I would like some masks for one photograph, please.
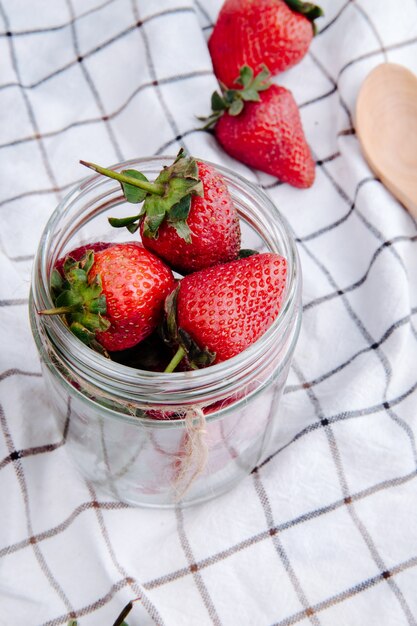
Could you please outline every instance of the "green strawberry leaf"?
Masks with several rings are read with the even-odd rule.
[[[108,218],[108,221],[112,227],[118,228],[132,226],[136,226],[136,231],[140,223],[140,219],[143,214],[142,212],[136,215],[124,218],[111,218],[113,217]]]
[[[79,283],[87,283],[87,273],[80,267],[73,267],[70,271],[66,273],[66,278],[69,282],[70,284]]]
[[[249,87],[253,80],[253,72],[252,68],[246,65],[241,68],[239,77],[235,80],[235,83],[239,84],[245,88]]]
[[[226,107],[225,103],[221,95],[216,91],[212,93],[211,102],[212,110],[215,111],[224,111]]]
[[[94,253],[92,250],[88,250],[85,254],[80,260],[80,267],[82,268],[86,275],[89,273],[94,263]]]
[[[55,291],[56,292],[62,291],[63,281],[61,274],[58,270],[54,269],[52,272],[50,281],[52,294],[54,295]]]
[[[188,363],[191,369],[199,369],[211,365],[215,359],[217,353],[209,351],[207,348],[201,348],[186,331],[179,327],[178,331],[180,344],[186,354]]]
[[[260,254],[256,251],[251,249],[242,249],[239,251],[238,258],[241,259],[246,258],[253,255]]]
[[[177,233],[179,237],[183,239],[186,243],[191,244],[192,242],[191,231],[188,225],[185,221],[177,221],[179,222],[174,222],[171,224]]]
[[[242,92],[241,96],[244,101],[250,101],[259,102],[260,98],[259,94],[257,90],[252,88],[248,88],[248,89],[242,91]]]
[[[77,262],[71,256],[67,256],[64,262],[63,269],[64,275],[65,275],[69,272],[71,268],[75,266]]]
[[[78,322],[73,322],[70,326],[71,332],[81,341],[87,345],[94,339],[94,333]]]
[[[143,224],[143,236],[151,238],[157,238],[158,229],[165,217],[166,209],[162,202],[160,197],[150,196],[146,200],[144,205],[145,211],[145,216]]]
[[[92,313],[103,315],[105,315],[107,311],[107,305],[105,296],[102,293],[98,298],[94,299],[91,303],[90,309]]]
[[[171,346],[178,342],[178,332],[176,314],[178,293],[180,288],[180,284],[179,283],[175,290],[172,291],[167,297],[165,301],[164,309],[165,313],[165,322],[162,336],[166,344],[171,345]]]
[[[185,221],[188,217],[191,207],[191,196],[184,196],[179,202],[172,206],[169,215],[169,221],[172,222]]]
[[[60,308],[63,307],[77,307],[80,303],[80,297],[78,293],[70,289],[63,291],[56,298],[54,303],[56,307]]]
[[[244,105],[243,101],[241,99],[237,99],[233,101],[228,110],[229,115],[233,116],[237,116],[238,115],[242,112]]]
[[[251,87],[257,91],[263,91],[269,88],[271,84],[270,79],[271,75],[268,69],[265,64],[262,64],[262,69],[253,80]]]
[[[148,192],[132,185],[132,184],[121,182],[121,186],[123,190],[125,198],[128,202],[136,204],[142,202],[145,198]],[[132,169],[128,169],[120,172],[138,180],[149,182],[145,175],[137,171]]]
[[[180,201],[171,208],[168,217],[168,221],[175,229],[178,235],[188,243],[192,243],[191,235],[191,231],[188,225],[187,220],[191,207],[191,196],[189,195],[183,197]]]

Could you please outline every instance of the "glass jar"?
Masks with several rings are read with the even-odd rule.
[[[224,176],[240,216],[242,233],[242,247],[277,252],[286,257],[288,264],[288,279],[282,307],[278,317],[265,334],[246,350],[228,361],[199,370],[166,374],[135,369],[107,359],[81,343],[68,329],[58,316],[39,316],[36,311],[53,307],[49,287],[51,272],[57,259],[78,246],[96,241],[119,242],[137,237],[110,227],[106,218],[128,216],[133,209],[125,202],[118,182],[98,175],[91,176],[70,192],[53,213],[43,232],[34,265],[30,304],[31,329],[39,352],[53,410],[66,436],[66,447],[84,476],[121,501],[145,506],[172,507],[179,503],[184,506],[207,500],[227,490],[254,469],[264,453],[277,417],[278,406],[299,332],[301,317],[301,273],[297,251],[288,225],[264,192],[228,169],[214,165]],[[136,168],[153,181],[163,166],[171,163],[173,159],[152,158],[126,162],[112,168],[118,170]],[[181,418],[169,419],[174,413]]]

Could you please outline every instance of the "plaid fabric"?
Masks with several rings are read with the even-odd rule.
[[[76,616],[81,626],[110,625],[128,600],[141,597],[128,621],[130,625],[314,625],[331,626],[417,624],[417,555],[416,344],[417,278],[416,223],[372,174],[362,157],[354,127],[354,105],[360,83],[372,68],[387,59],[417,70],[417,5],[415,1],[363,0],[321,0],[326,13],[307,58],[277,80],[293,90],[317,164],[317,181],[311,190],[299,191],[243,166],[225,155],[210,133],[196,132],[195,114],[207,114],[210,94],[216,86],[205,41],[222,1],[152,0],[0,0],[0,176],[1,243],[0,582],[0,624],[57,626]],[[279,440],[272,442],[269,456],[233,492],[195,509],[165,511],[141,510],[104,498],[78,476],[66,454],[64,433],[58,431],[50,411],[26,311],[32,259],[45,221],[64,192],[86,173],[77,165],[80,158],[106,163],[153,154],[175,154],[180,145],[201,157],[225,164],[266,188],[295,230],[304,271],[304,324],[281,408]]]

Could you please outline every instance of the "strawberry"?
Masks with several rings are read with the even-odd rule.
[[[174,345],[179,346],[176,354],[165,371],[172,372],[185,355],[192,369],[218,363],[229,359],[243,351],[263,335],[277,317],[280,309],[286,284],[287,264],[285,258],[275,253],[264,253],[208,268],[186,276],[168,297],[165,305],[166,313],[166,334]]]
[[[221,10],[208,44],[216,76],[224,84],[231,87],[241,67],[246,64],[257,70],[262,63],[266,64],[272,74],[283,72],[300,61],[306,53],[316,31],[314,20],[324,14],[319,7],[301,0],[226,0]]]
[[[165,298],[175,288],[175,281],[171,271],[160,259],[136,242],[113,245],[96,253],[91,249],[77,262],[69,255],[64,264],[64,278],[56,269],[51,275],[51,289],[56,308],[39,312],[43,314],[62,314],[71,331],[86,344],[108,356],[107,351],[125,350],[137,344],[153,332],[161,320]]]
[[[241,89],[222,89],[222,95],[215,91],[212,96],[213,113],[207,119],[206,127],[214,125],[215,136],[226,152],[243,163],[272,175],[296,187],[307,188],[313,184],[315,176],[315,164],[303,132],[298,108],[290,91],[281,86],[269,83],[269,72],[265,66],[255,78],[251,68],[243,66],[236,82],[241,85]]]
[[[96,171],[120,181],[127,201],[136,203],[145,201],[140,214],[131,217],[119,219],[110,218],[111,225],[117,227],[127,227],[130,232],[135,232],[139,226],[143,245],[166,261],[175,270],[183,274],[199,270],[217,263],[224,263],[238,258],[240,243],[240,226],[237,212],[223,177],[214,167],[188,156],[181,150],[171,167],[165,167],[153,183],[149,183],[141,173],[134,170],[128,170],[120,174],[90,163],[81,162]]]

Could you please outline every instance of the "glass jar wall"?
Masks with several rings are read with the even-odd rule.
[[[116,182],[96,175],[87,179],[66,197],[53,214],[44,231],[35,261],[30,302],[30,315],[33,334],[38,348],[53,410],[67,436],[66,448],[83,475],[120,500],[144,506],[171,507],[180,502],[183,506],[206,500],[227,490],[253,469],[262,457],[278,414],[278,407],[298,335],[301,318],[300,292],[301,276],[298,256],[289,227],[270,200],[261,190],[232,172],[216,165],[225,178],[240,216],[243,248],[277,252],[286,257],[288,264],[288,278],[285,296],[279,316],[265,334],[244,352],[225,362],[200,370],[167,374],[135,369],[107,359],[87,347],[72,335],[59,317],[37,315],[37,311],[53,307],[49,290],[50,275],[56,260],[78,246],[97,241],[122,242],[136,237],[109,227],[107,217],[123,217],[131,212]],[[170,159],[154,158],[127,162],[112,168],[118,170],[136,168],[152,180]]]

